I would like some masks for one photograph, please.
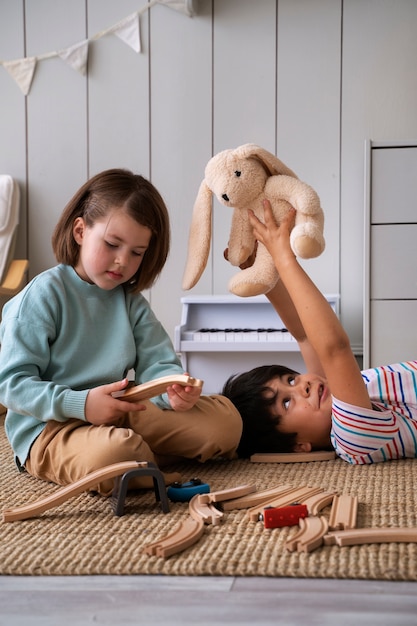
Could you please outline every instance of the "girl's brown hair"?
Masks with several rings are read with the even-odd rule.
[[[103,218],[111,210],[123,210],[138,223],[150,229],[152,233],[148,249],[136,274],[125,286],[126,290],[136,293],[151,287],[162,270],[168,256],[170,244],[170,227],[167,207],[158,191],[148,180],[125,169],[109,169],[94,176],[84,184],[67,204],[54,230],[52,237],[52,246],[57,262],[75,267],[78,261],[80,249],[73,235],[73,225],[76,217],[82,217],[89,228],[99,219]]]

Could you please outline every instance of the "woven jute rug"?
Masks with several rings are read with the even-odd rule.
[[[85,492],[33,519],[5,523],[0,521],[0,575],[132,575],[139,574],[290,577],[417,581],[417,543],[370,544],[346,547],[322,546],[309,553],[289,552],[284,545],[295,533],[298,528],[265,529],[263,523],[249,521],[245,509],[226,512],[220,524],[205,526],[203,535],[198,542],[181,553],[165,558],[144,554],[144,546],[164,537],[189,515],[187,503],[170,503],[170,512],[164,515],[152,491],[143,491],[127,496],[123,517],[115,516],[109,500]],[[358,495],[358,527],[417,527],[417,460],[405,460],[366,466],[350,466],[339,459],[330,461],[285,464],[257,463],[242,460],[230,462],[182,463],[172,468],[181,471],[184,481],[197,476],[208,483],[212,492],[248,484],[256,484],[258,490],[285,484],[296,486],[317,486],[343,494]],[[2,510],[31,502],[60,488],[17,472],[3,427],[0,422],[0,505]],[[328,507],[321,514],[329,515]]]

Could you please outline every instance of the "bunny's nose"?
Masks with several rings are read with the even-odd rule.
[[[227,194],[223,194],[222,197],[223,200],[227,202],[229,201],[229,198]]]

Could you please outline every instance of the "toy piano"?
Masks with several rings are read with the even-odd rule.
[[[184,370],[191,375],[204,380],[203,394],[220,393],[224,383],[233,374],[240,373],[261,365],[281,364],[303,373],[305,369],[297,342],[287,330],[267,298],[263,295],[244,298],[228,295],[211,295],[189,296],[181,298],[182,308],[181,324],[175,327],[174,343],[176,351],[180,354]],[[335,312],[339,315],[339,295],[328,295],[327,299]]]

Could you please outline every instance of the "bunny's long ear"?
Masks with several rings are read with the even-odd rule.
[[[210,248],[211,241],[212,215],[212,193],[204,179],[200,186],[193,210],[189,234],[188,251],[187,260],[182,283],[182,289],[188,290],[195,286],[202,274],[207,264]]]
[[[296,174],[274,155],[256,144],[248,143],[236,148],[235,154],[244,158],[255,158],[259,160],[267,171],[270,176],[277,175],[285,175],[298,178]]]

